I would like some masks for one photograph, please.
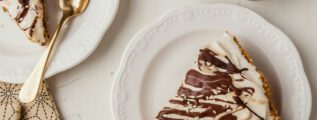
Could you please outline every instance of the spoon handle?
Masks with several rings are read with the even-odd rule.
[[[48,64],[52,54],[53,49],[55,45],[57,39],[62,27],[66,22],[68,19],[68,17],[63,14],[63,16],[60,21],[54,34],[47,49],[44,52],[39,62],[33,70],[29,77],[28,78],[23,85],[19,94],[19,98],[21,102],[25,103],[29,103],[33,101],[36,98],[38,91],[43,79],[44,79],[45,73],[49,64]]]

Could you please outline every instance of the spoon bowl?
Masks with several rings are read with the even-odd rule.
[[[87,7],[89,3],[89,0],[60,0],[59,2],[61,10],[65,13],[68,13],[72,15],[73,16],[75,16],[81,14]]]

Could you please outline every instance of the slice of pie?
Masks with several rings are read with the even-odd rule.
[[[46,45],[48,42],[48,35],[46,27],[44,12],[44,1],[42,0],[0,0],[0,4],[2,7],[4,12],[5,12],[12,18],[13,18],[18,25],[24,32],[29,40],[30,40],[41,45]]]
[[[176,96],[169,100],[169,102],[158,114],[156,118],[158,120],[281,120],[271,100],[271,91],[268,82],[260,71],[253,64],[252,60],[243,48],[239,44],[237,39],[228,33],[225,33],[222,40],[215,41],[199,51],[200,53],[194,67],[188,71],[186,77],[178,91]]]

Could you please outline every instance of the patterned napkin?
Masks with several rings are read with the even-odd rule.
[[[39,90],[39,94],[36,99],[31,103],[26,104],[19,102],[18,97],[19,92],[21,87],[21,85],[17,84],[12,84],[0,82],[0,120],[59,120],[61,119],[55,104],[47,86],[47,85],[44,80],[44,82]]]

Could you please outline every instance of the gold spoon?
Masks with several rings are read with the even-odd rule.
[[[36,97],[39,89],[39,87],[42,83],[43,78],[44,80],[45,73],[47,69],[49,61],[50,58],[58,36],[60,32],[63,25],[71,18],[76,16],[80,14],[87,8],[89,1],[90,0],[59,0],[60,7],[63,13],[63,15],[52,38],[48,47],[43,54],[39,62],[32,72],[31,74],[25,82],[21,89],[19,96],[20,101],[24,103],[29,103],[33,101]]]

